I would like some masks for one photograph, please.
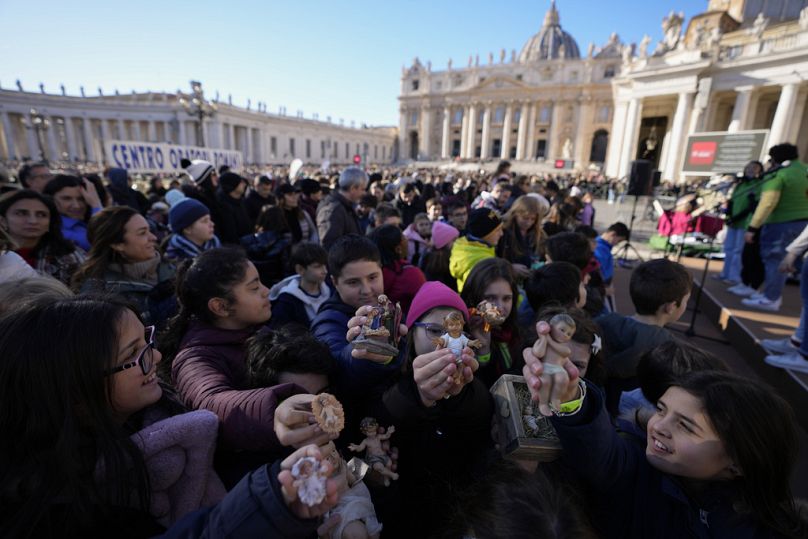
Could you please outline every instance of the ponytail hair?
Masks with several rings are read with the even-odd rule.
[[[176,274],[176,295],[180,311],[169,322],[165,331],[160,339],[160,349],[165,359],[160,363],[164,374],[170,373],[170,365],[179,349],[180,344],[192,321],[200,321],[213,324],[216,316],[208,309],[208,302],[214,298],[222,298],[232,302],[232,288],[244,279],[249,261],[243,250],[233,247],[223,247],[205,251],[194,259],[187,259],[179,267]]]
[[[727,454],[739,468],[741,475],[733,480],[738,496],[735,509],[740,513],[749,515],[761,524],[786,536],[805,537],[808,527],[799,517],[790,488],[789,479],[797,458],[798,444],[795,415],[788,403],[766,386],[730,373],[715,371],[697,371],[683,378],[675,385],[701,400],[706,414],[725,447]]]

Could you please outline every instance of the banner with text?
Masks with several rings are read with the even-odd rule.
[[[720,174],[735,174],[743,171],[745,165],[751,160],[762,160],[767,151],[766,143],[769,130],[754,130],[756,131],[698,133],[688,136],[682,174],[705,176]]]
[[[234,171],[239,171],[243,165],[242,153],[238,151],[161,143],[110,140],[105,142],[106,164],[112,167],[124,168],[131,173],[176,173],[182,171],[181,160],[185,158],[192,160],[199,159],[209,161],[217,169],[223,165],[227,165]]]

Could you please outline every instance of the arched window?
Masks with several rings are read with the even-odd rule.
[[[593,136],[589,161],[593,163],[601,163],[605,162],[609,134],[607,130],[601,129],[595,132]]]

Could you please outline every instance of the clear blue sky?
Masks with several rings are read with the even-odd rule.
[[[107,94],[117,88],[122,92],[188,89],[188,80],[199,79],[210,97],[218,90],[223,100],[231,93],[235,104],[245,105],[247,98],[267,102],[271,113],[284,104],[291,116],[300,108],[308,118],[311,113],[375,125],[397,125],[401,66],[417,56],[424,62],[431,59],[434,69],[444,69],[450,56],[456,66],[465,65],[470,54],[479,54],[482,63],[490,52],[517,50],[539,29],[551,0],[377,1],[366,0],[292,1],[232,0],[225,2],[175,0],[122,2],[103,0],[0,0],[0,20],[4,21],[0,52],[0,85],[10,89],[19,77],[26,90],[37,90],[41,81],[51,93],[63,82],[69,94],[78,94],[80,85],[94,95],[100,85]],[[557,0],[562,27],[574,36],[584,54],[590,40],[601,45],[614,30],[626,42],[638,42],[646,32],[656,41],[661,37],[661,19],[671,10],[684,11],[686,18],[705,10],[708,0]]]

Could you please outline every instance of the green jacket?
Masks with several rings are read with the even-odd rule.
[[[808,219],[808,171],[805,164],[797,160],[793,160],[788,165],[777,170],[773,176],[766,175],[762,188],[762,192],[776,191],[780,193],[777,205],[769,215],[766,224],[781,223]]]
[[[495,256],[495,248],[483,242],[476,240],[471,240],[467,237],[461,237],[455,241],[452,248],[449,265],[451,274],[457,281],[457,285],[458,293],[462,292],[463,287],[466,280],[473,267],[480,261]]]

